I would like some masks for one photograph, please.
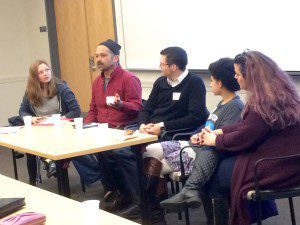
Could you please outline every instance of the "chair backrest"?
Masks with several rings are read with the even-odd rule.
[[[294,154],[292,155],[283,156],[277,157],[273,157],[263,158],[256,161],[254,169],[254,176],[255,186],[256,192],[259,192],[260,188],[259,179],[259,165],[263,163],[264,162],[269,161],[281,161],[287,163],[287,160],[293,160],[298,159],[296,160],[300,161],[300,154]]]

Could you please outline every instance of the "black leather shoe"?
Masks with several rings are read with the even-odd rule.
[[[118,192],[116,190],[114,191],[106,191],[103,197],[104,202],[111,202],[115,200],[118,196]]]
[[[150,213],[150,222],[151,224],[160,225],[167,225],[165,219],[164,214],[164,210],[162,209],[163,208],[157,207],[153,209],[152,209]]]
[[[120,195],[112,204],[105,207],[104,208],[105,211],[112,212],[118,212],[124,210],[130,206],[133,202],[133,198],[131,196],[129,197],[124,195]]]
[[[170,212],[179,212],[183,211],[188,208],[196,208],[201,206],[202,204],[201,198],[199,197],[198,192],[197,190],[189,190],[185,188],[183,188],[182,191],[172,197],[161,202],[160,201],[160,206],[166,210]]]
[[[137,204],[133,204],[129,206],[129,207],[122,211],[116,214],[119,216],[123,217],[127,219],[136,219],[140,218],[140,206]]]

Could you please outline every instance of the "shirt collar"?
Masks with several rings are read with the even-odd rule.
[[[167,78],[168,84],[172,86],[173,87],[174,87],[180,84],[185,77],[187,76],[188,72],[187,68],[176,80],[172,81],[171,79]]]

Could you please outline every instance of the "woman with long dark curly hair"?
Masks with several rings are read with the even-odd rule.
[[[255,162],[261,158],[291,155],[300,153],[300,99],[293,81],[272,59],[260,52],[256,51],[247,51],[236,56],[234,61],[235,72],[235,76],[241,88],[247,91],[247,101],[242,114],[242,118],[240,122],[231,126],[225,126],[220,129],[213,131],[207,129],[203,129],[200,139],[202,145],[212,146],[216,146],[216,152],[235,152],[237,156],[222,160],[218,170],[211,181],[211,192],[222,194],[227,197],[230,192],[230,200],[231,204],[230,219],[231,224],[238,225],[247,225],[256,220],[255,215],[251,216],[248,210],[245,198],[247,192],[254,188],[254,170]],[[274,189],[288,187],[300,183],[300,163],[290,159],[289,163],[275,162],[271,162],[263,163],[259,168],[260,183],[261,187]]]

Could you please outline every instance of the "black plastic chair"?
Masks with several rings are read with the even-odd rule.
[[[178,172],[173,172],[168,175],[167,175],[171,183],[171,186],[172,194],[176,194],[179,193],[180,189],[179,191],[180,184],[181,182],[181,187],[183,188],[190,174],[186,174],[183,163],[182,154],[184,149],[191,147],[200,147],[196,145],[190,145],[182,148],[181,147],[180,154],[180,171]],[[186,225],[189,225],[190,223],[189,212],[187,208],[184,213],[185,213],[185,219]],[[182,220],[182,214],[180,213],[178,213],[178,219],[181,220]],[[174,181],[175,183],[175,191],[174,188]],[[191,133],[188,134],[191,135]]]
[[[184,187],[185,183],[189,176],[189,174],[185,174],[182,157],[182,153],[184,149],[189,147],[193,147],[195,145],[190,145],[192,146],[187,146],[183,147],[180,151],[180,163],[181,171],[179,172],[173,172],[168,175],[166,175],[167,180],[169,183],[170,181],[172,194],[176,194],[179,193],[180,189],[180,182],[182,188]],[[200,132],[204,125],[202,125],[197,127],[191,128],[186,128],[174,130],[166,131],[161,135],[161,139],[163,140],[167,136],[171,137],[171,140],[189,140],[192,135]],[[185,217],[186,225],[190,224],[189,214],[188,210],[189,209],[185,210]],[[182,221],[182,214],[178,212],[178,219]]]
[[[161,134],[160,139],[161,141],[172,140],[189,140],[191,135],[195,133],[199,128],[200,127],[193,127],[191,128],[186,128],[171,130],[166,131]]]
[[[265,189],[260,186],[259,181],[259,176],[258,172],[259,172],[258,168],[261,163],[268,161],[286,161],[285,163],[290,160],[299,159],[299,164],[300,162],[300,154],[295,154],[295,155],[276,157],[265,158],[258,160],[255,164],[254,173],[255,171],[255,189],[248,192],[247,195],[247,199],[255,201],[255,205],[257,216],[258,214],[257,220],[257,224],[260,225],[262,224],[262,214],[261,201],[266,200],[272,200],[279,199],[288,198],[290,210],[291,217],[291,221],[293,225],[296,225],[295,215],[293,201],[293,197],[295,197],[300,196],[300,183],[296,186],[284,189]]]

